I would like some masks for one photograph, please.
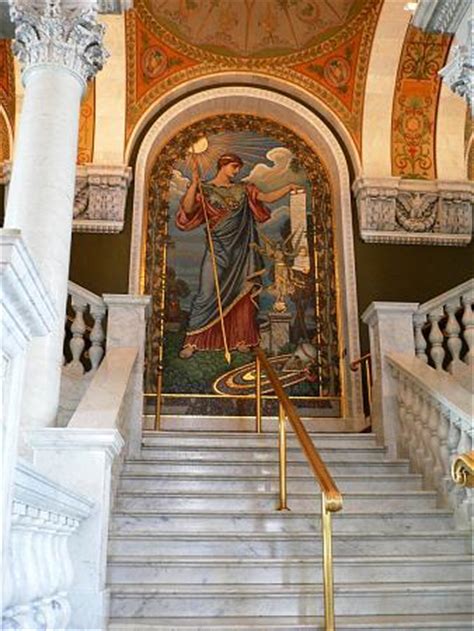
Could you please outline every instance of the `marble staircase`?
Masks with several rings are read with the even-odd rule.
[[[289,512],[277,512],[278,474],[277,434],[172,432],[145,432],[140,459],[126,461],[112,518],[109,539],[108,583],[111,601],[109,631],[238,631],[288,631],[324,629],[321,570],[320,501],[315,481],[294,438],[289,435],[288,464]],[[333,517],[336,620],[338,629],[472,630],[472,560],[468,533],[454,530],[451,511],[438,507],[435,493],[423,489],[421,476],[409,472],[408,461],[389,461],[383,448],[376,445],[373,434],[311,434],[314,441],[344,495],[344,510]]]

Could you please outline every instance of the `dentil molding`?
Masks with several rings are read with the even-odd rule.
[[[24,82],[32,70],[39,67],[54,67],[68,70],[85,86],[88,80],[94,77],[98,71],[102,69],[109,55],[103,45],[105,27],[97,22],[97,12],[92,2],[64,2],[60,0],[49,0],[45,2],[32,2],[28,0],[10,0],[10,15],[15,27],[15,39],[13,45],[13,51],[20,63]]]
[[[357,204],[360,234],[363,241],[371,243],[385,243],[463,246],[468,244],[472,238],[472,227],[473,195],[471,185],[467,182],[406,180],[394,177],[386,178],[372,178],[360,177],[354,182],[353,189]]]

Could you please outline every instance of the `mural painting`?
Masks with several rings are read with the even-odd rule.
[[[147,391],[161,390],[165,409],[191,413],[237,413],[236,405],[249,412],[255,388],[253,349],[258,343],[265,349],[292,397],[315,409],[336,410],[339,393],[337,335],[329,180],[321,162],[294,136],[274,124],[244,117],[220,117],[183,134],[184,145],[168,146],[159,157],[151,177],[146,258],[146,291],[153,294],[154,305],[147,345]],[[264,392],[271,396],[271,387],[264,381]],[[319,231],[320,257],[316,252]]]

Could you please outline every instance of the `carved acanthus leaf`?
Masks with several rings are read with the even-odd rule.
[[[12,49],[19,60],[24,74],[35,67],[49,65],[68,69],[84,84],[96,74],[104,65],[108,55],[103,45],[104,26],[96,21],[96,11],[90,7],[86,9],[80,7],[79,3],[75,6],[66,6],[59,0],[51,0],[41,3],[10,0],[10,11],[12,20],[15,24],[15,40]]]

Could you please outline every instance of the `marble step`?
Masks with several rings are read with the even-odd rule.
[[[314,617],[298,616],[291,617],[286,616],[270,617],[263,616],[253,617],[246,616],[218,618],[180,618],[112,618],[108,626],[109,631],[290,631],[324,631],[324,620],[318,616]],[[472,631],[472,616],[468,614],[447,614],[439,613],[434,615],[419,615],[409,614],[370,616],[336,616],[337,631],[397,631]]]
[[[229,478],[242,475],[247,476],[278,475],[278,465],[276,461],[272,463],[266,462],[259,463],[251,462],[234,462],[228,459],[221,461],[216,460],[203,462],[199,460],[178,461],[174,460],[157,459],[148,461],[138,460],[129,460],[125,462],[122,471],[122,475],[132,474],[157,475],[166,474],[211,475],[221,475]],[[400,460],[389,462],[352,461],[348,462],[339,458],[331,461],[328,467],[331,473],[335,478],[339,475],[363,474],[373,476],[382,477],[387,474],[409,474],[409,464],[407,460]],[[288,475],[304,476],[314,480],[314,475],[311,471],[307,462],[288,462]]]
[[[188,509],[181,511],[114,511],[111,524],[111,532],[131,533],[135,531],[162,532],[201,532],[216,533],[235,532],[242,533],[319,531],[320,523],[320,510],[312,512],[307,511],[298,513],[292,511],[286,512],[270,511],[266,513],[251,511],[239,513],[220,511],[192,511]],[[365,511],[353,512],[343,511],[333,517],[333,532],[343,532],[362,533],[367,531],[388,533],[407,532],[414,530],[428,530],[432,528],[439,530],[449,530],[452,526],[452,515],[448,510],[426,509],[407,512],[397,510],[391,511],[372,512]]]
[[[156,584],[254,583],[259,584],[309,583],[318,584],[322,583],[322,557],[288,558],[278,558],[192,557],[154,556],[150,557],[138,556],[110,556],[108,562],[108,584],[115,585],[122,583]],[[470,581],[472,577],[472,557],[466,556],[398,556],[368,557],[364,556],[346,557],[336,556],[334,560],[334,583],[383,582],[437,582],[441,576],[443,581]]]
[[[319,531],[312,529],[298,532],[255,532],[215,533],[209,534],[200,530],[194,533],[136,531],[127,533],[112,532],[109,537],[109,555],[114,556],[133,556],[146,558],[158,555],[181,557],[185,558],[222,556],[238,558],[242,557],[269,558],[290,558],[300,556],[303,549],[307,556],[320,557],[322,553],[322,541]],[[434,523],[425,531],[417,531],[395,532],[389,535],[365,528],[355,533],[333,533],[333,546],[334,558],[341,556],[362,556],[366,558],[389,555],[402,556],[430,555],[434,553],[441,555],[459,555],[467,557],[472,554],[472,541],[467,533],[439,530]]]
[[[260,434],[245,432],[218,432],[145,432],[143,434],[142,444],[147,447],[152,446],[162,447],[167,446],[185,447],[194,446],[218,447],[224,445],[235,448],[242,447],[250,447],[258,449],[262,447],[276,447],[278,439],[278,432]],[[351,448],[355,446],[376,447],[376,438],[374,434],[326,433],[309,433],[316,448],[324,447],[343,448]],[[295,447],[300,443],[292,431],[288,431],[287,440],[289,446]]]
[[[162,616],[175,617],[224,616],[258,616],[297,615],[304,611],[307,616],[323,614],[323,598],[322,587],[305,584],[283,584],[278,587],[271,585],[240,584],[218,585],[211,584],[199,585],[166,585],[125,584],[110,586],[110,617],[141,617]],[[472,592],[470,582],[430,583],[400,583],[382,584],[378,583],[340,584],[335,586],[335,608],[339,615],[356,615],[363,611],[365,615],[397,614],[409,611],[414,614],[459,613],[468,613],[471,609]]]
[[[183,491],[249,492],[278,492],[279,486],[278,476],[268,475],[253,476],[235,475],[231,477],[219,475],[205,474],[200,475],[183,473],[179,474],[167,474],[163,473],[158,476],[152,474],[134,473],[127,473],[120,476],[120,491],[135,491],[140,492],[165,490],[171,493]],[[387,474],[377,477],[366,475],[337,475],[337,484],[342,493],[361,491],[369,491],[378,492],[383,491],[422,490],[422,476],[417,474]],[[288,480],[288,491],[290,495],[295,491],[304,492],[313,492],[318,488],[314,476],[289,475]]]
[[[117,511],[167,511],[172,512],[180,510],[197,511],[232,511],[236,514],[249,511],[259,511],[266,512],[276,509],[279,503],[279,492],[254,493],[250,492],[232,492],[228,493],[210,492],[183,492],[171,493],[167,491],[154,492],[150,491],[121,491],[117,497],[115,505]],[[414,491],[368,492],[348,493],[344,495],[344,514],[355,511],[380,512],[380,508],[389,511],[399,510],[408,513],[413,510],[436,508],[437,496],[434,491]],[[315,487],[312,493],[294,493],[288,496],[288,505],[294,512],[312,510],[320,504],[320,495]]]
[[[185,461],[192,460],[222,462],[226,461],[255,463],[262,462],[278,462],[278,447],[276,443],[274,446],[261,446],[257,448],[250,446],[235,447],[231,445],[221,445],[217,447],[203,445],[199,447],[187,446],[143,446],[141,452],[142,462],[166,460]],[[324,462],[329,463],[335,460],[341,460],[349,462],[371,461],[381,462],[387,456],[385,447],[355,445],[351,447],[323,447],[318,450]],[[306,462],[306,458],[300,447],[296,446],[288,446],[287,457],[289,462]]]

